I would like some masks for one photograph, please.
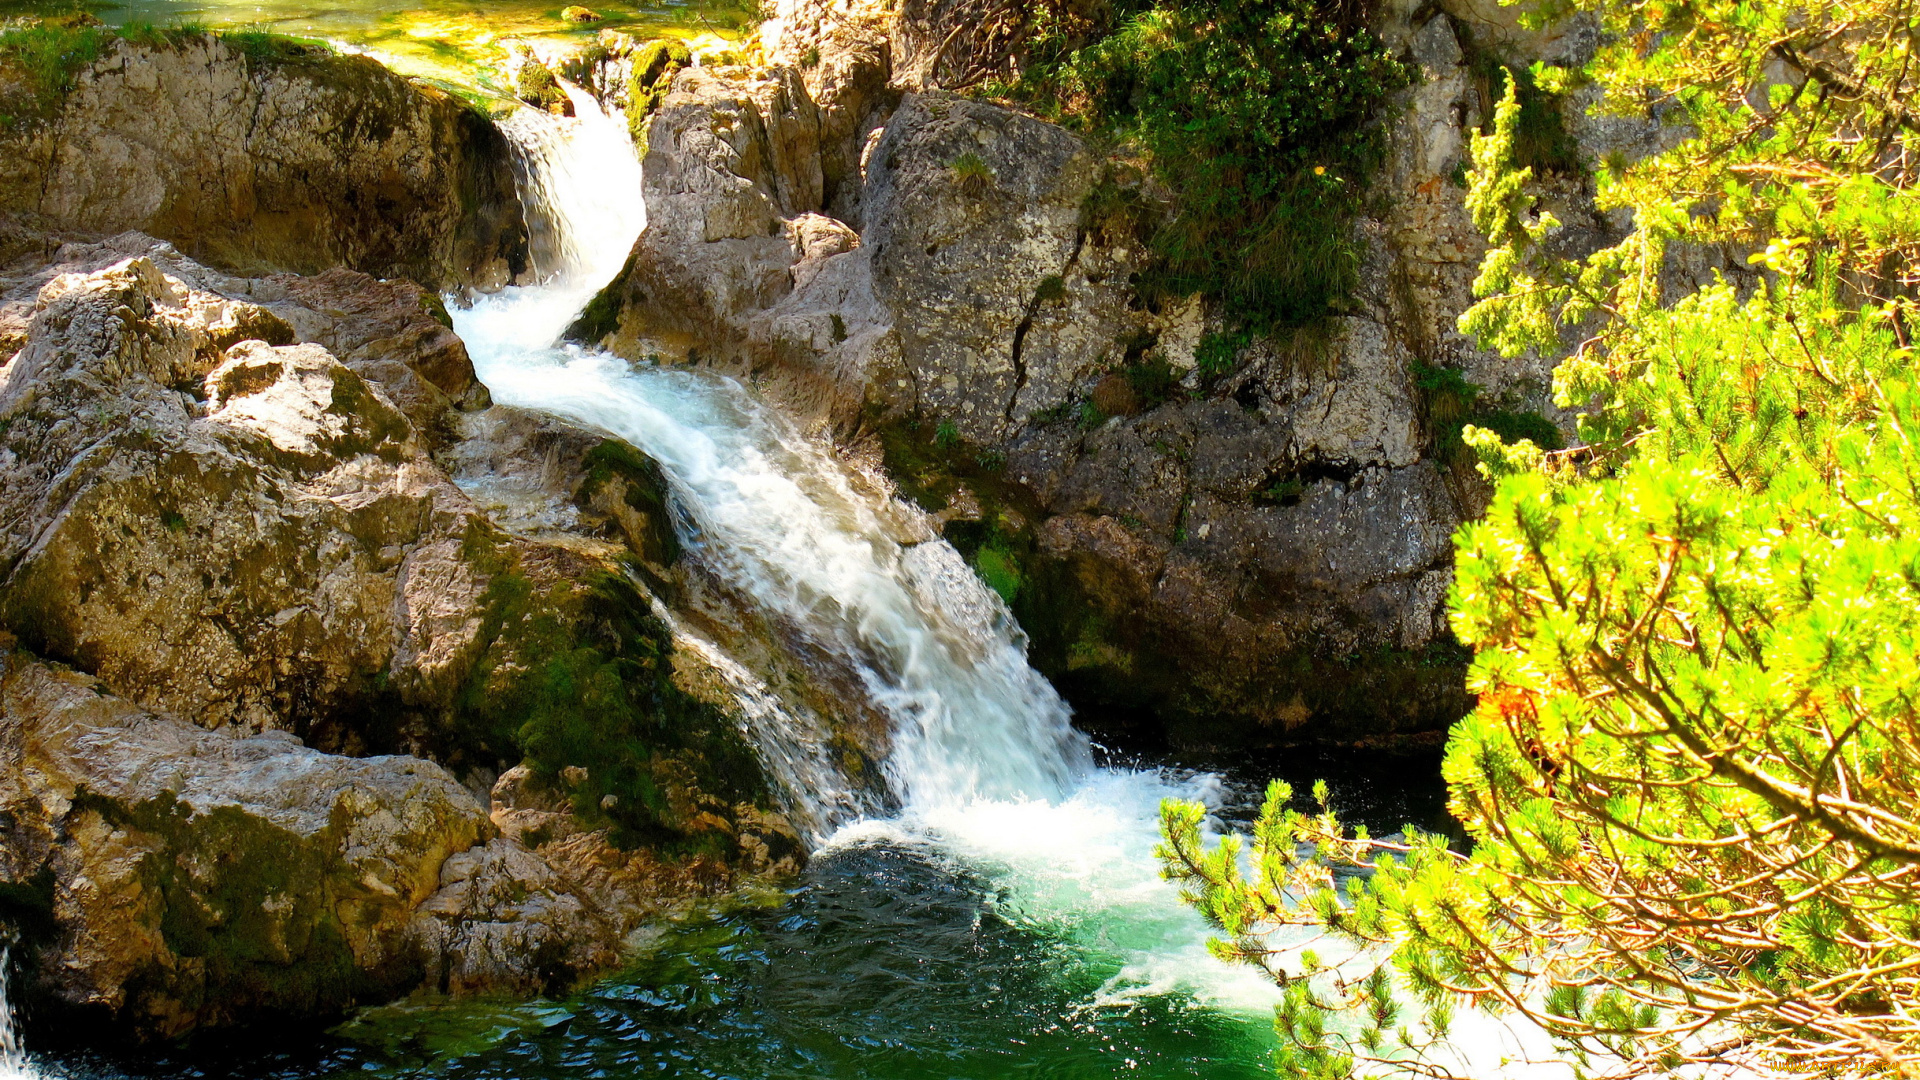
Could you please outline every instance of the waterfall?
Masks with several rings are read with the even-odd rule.
[[[42,1074],[31,1062],[21,1041],[11,1001],[11,958],[12,942],[2,942],[0,946],[0,1080],[41,1080]]]
[[[1070,727],[1070,711],[1050,685],[1027,664],[1025,640],[1005,605],[942,539],[904,545],[889,533],[886,499],[854,481],[846,464],[731,379],[700,371],[633,365],[604,353],[558,344],[556,338],[597,288],[616,273],[644,222],[638,169],[624,122],[601,112],[591,97],[569,87],[578,118],[570,121],[527,110],[503,126],[520,154],[529,218],[555,231],[535,252],[542,283],[483,298],[454,316],[482,380],[500,402],[548,411],[621,437],[657,460],[669,480],[685,548],[709,573],[749,598],[764,618],[796,639],[800,651],[846,667],[865,702],[889,720],[891,747],[883,766],[892,794],[905,806],[932,808],[988,799],[1059,799],[1091,766],[1085,740]],[[847,819],[851,802],[840,784],[820,792],[821,733],[769,731],[779,724],[757,724],[751,733],[807,806],[802,816],[831,824]],[[769,715],[765,698],[750,703],[749,715]]]
[[[825,720],[782,696],[711,641],[662,612],[733,686],[747,730],[798,822],[825,848],[876,843],[924,850],[934,860],[959,862],[1001,883],[1000,916],[1087,952],[1117,957],[1121,971],[1086,1009],[1123,1008],[1138,997],[1176,990],[1220,1007],[1257,1014],[1270,1009],[1277,990],[1257,971],[1220,964],[1207,950],[1208,927],[1159,876],[1157,807],[1164,797],[1219,799],[1218,778],[1096,768],[1063,700],[1027,662],[1025,639],[1004,603],[944,540],[904,543],[888,526],[894,510],[824,444],[806,436],[737,381],[697,370],[641,365],[555,340],[597,287],[617,273],[644,221],[637,170],[613,161],[633,151],[625,125],[570,89],[579,117],[574,121],[528,112],[504,125],[520,155],[529,217],[559,231],[542,244],[541,284],[481,298],[453,316],[481,378],[500,402],[549,412],[621,437],[656,459],[669,480],[675,521],[688,557],[784,636],[800,667],[817,671],[849,711],[883,715],[891,738],[883,770],[895,804],[886,814],[841,777]]]

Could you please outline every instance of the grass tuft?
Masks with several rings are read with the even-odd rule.
[[[951,162],[948,167],[953,182],[965,194],[977,197],[992,189],[995,179],[994,172],[987,162],[976,153],[968,152],[962,154]]]

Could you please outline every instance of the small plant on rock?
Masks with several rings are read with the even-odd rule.
[[[954,159],[949,166],[949,171],[956,186],[965,194],[976,197],[985,194],[993,185],[995,178],[993,171],[986,161],[974,152],[967,152]]]

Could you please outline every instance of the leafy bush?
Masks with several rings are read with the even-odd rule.
[[[1470,467],[1477,458],[1466,437],[1470,429],[1477,428],[1495,432],[1505,443],[1526,439],[1542,451],[1560,450],[1565,443],[1561,431],[1538,412],[1511,410],[1486,400],[1485,390],[1455,370],[1416,362],[1412,369],[1414,388],[1418,391],[1429,436],[1429,452],[1434,462],[1441,467]]]
[[[1139,281],[1143,292],[1168,296],[1209,295],[1255,326],[1301,325],[1340,305],[1356,281],[1357,259],[1347,221],[1359,209],[1363,176],[1381,154],[1380,138],[1367,122],[1384,95],[1408,82],[1408,71],[1361,27],[1358,10],[1312,0],[1118,0],[1103,33],[1089,42],[1041,16],[1031,64],[1018,84],[998,89],[1085,130],[1137,143],[1150,156],[1153,172],[1177,194],[1177,204],[1148,234],[1157,262]]]

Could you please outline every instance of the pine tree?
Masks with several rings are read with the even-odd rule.
[[[1558,404],[1581,411],[1579,447],[1554,453],[1469,430],[1496,490],[1485,518],[1458,533],[1452,626],[1476,654],[1470,677],[1479,705],[1451,731],[1444,766],[1452,810],[1472,840],[1466,852],[1412,830],[1387,842],[1345,829],[1332,812],[1297,813],[1286,785],[1275,784],[1250,836],[1207,847],[1200,806],[1163,806],[1166,871],[1224,932],[1218,955],[1263,966],[1286,988],[1278,1014],[1283,1075],[1445,1074],[1448,1022],[1463,1007],[1516,1014],[1544,1028],[1584,1075],[1635,1075],[1700,1062],[1752,1065],[1786,1075],[1920,1075],[1920,482],[1920,405],[1910,340],[1920,216],[1915,187],[1920,10],[1888,0],[1783,6],[1764,0],[1575,0],[1534,11],[1535,21],[1588,12],[1608,42],[1582,73],[1535,67],[1540,86],[1597,80],[1607,108],[1662,115],[1676,137],[1664,153],[1599,167],[1601,206],[1631,210],[1634,229],[1622,243],[1580,261],[1557,257],[1512,147],[1518,108],[1510,90],[1490,135],[1475,138],[1469,207],[1492,245],[1461,328],[1510,356],[1531,349],[1565,357],[1555,376]],[[1676,291],[1662,269],[1688,245],[1742,258],[1748,266],[1699,289]]]

